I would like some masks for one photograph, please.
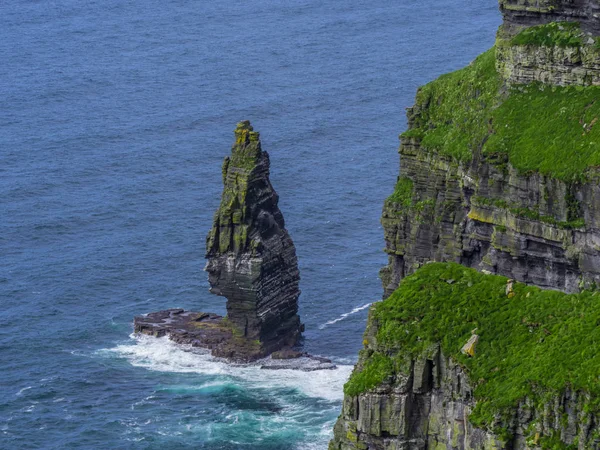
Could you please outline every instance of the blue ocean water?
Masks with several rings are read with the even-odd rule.
[[[325,449],[342,400],[342,388],[360,349],[368,305],[382,296],[377,271],[386,263],[379,217],[383,200],[392,191],[398,169],[397,136],[405,127],[404,108],[412,104],[417,87],[442,73],[462,67],[491,45],[500,20],[496,0],[405,0],[401,2],[347,0],[231,1],[3,0],[0,9],[0,449],[144,448],[267,449]],[[341,366],[335,371],[309,373],[285,371],[265,372],[253,367],[232,367],[155,339],[132,338],[132,316],[173,306],[224,313],[224,299],[209,294],[204,265],[204,244],[221,192],[221,161],[230,149],[236,122],[250,118],[271,155],[273,183],[281,198],[280,204],[298,251],[302,277],[301,316],[306,325],[305,349],[334,359]]]

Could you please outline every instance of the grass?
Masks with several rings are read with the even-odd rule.
[[[413,137],[420,139],[423,147],[434,150],[460,161],[469,161],[473,153],[481,145],[488,133],[487,121],[497,101],[497,96],[501,83],[495,68],[495,54],[493,48],[478,57],[470,66],[459,71],[443,75],[433,82],[419,89],[413,114],[409,119],[413,126],[406,132],[402,134],[402,138]]]
[[[600,87],[552,87],[539,84],[534,84],[519,89],[515,89],[502,105],[494,111],[492,118],[494,126],[494,133],[487,142],[483,152],[488,154],[501,153],[508,154],[510,163],[521,172],[535,171],[566,181],[584,181],[586,169],[600,165],[600,124],[597,123],[600,116]]]
[[[362,370],[355,375],[348,381],[344,387],[344,394],[353,396],[371,389],[381,384],[386,378],[394,373],[396,369],[396,363],[389,357],[381,353],[375,353],[370,356]]]
[[[515,283],[514,297],[508,298],[505,291],[507,278],[483,274],[454,263],[430,263],[402,281],[398,289],[386,300],[374,306],[373,317],[379,324],[377,335],[377,352],[371,362],[368,358],[362,370],[355,371],[345,387],[345,393],[352,395],[370,389],[399,370],[395,361],[418,357],[439,342],[445,355],[451,357],[465,369],[475,389],[476,407],[471,416],[471,421],[477,426],[491,426],[498,415],[512,411],[525,396],[543,403],[568,387],[589,392],[596,399],[600,393],[600,354],[597,350],[600,342],[600,293],[588,291],[571,295]],[[460,350],[476,327],[480,339],[473,359],[463,355]]]
[[[512,45],[525,45],[544,46],[551,47],[555,46],[562,47],[578,47],[583,45],[582,36],[579,23],[575,22],[554,22],[527,28],[522,31],[513,38],[511,42]]]
[[[397,182],[393,194],[389,196],[387,200],[393,202],[398,203],[407,208],[412,205],[412,198],[414,187],[413,183],[411,179],[407,177],[400,177]]]
[[[568,182],[575,181],[585,181],[587,169],[600,166],[600,87],[595,86],[585,87],[579,86],[563,87],[549,86],[537,83],[525,86],[515,86],[508,94],[500,92],[501,80],[496,70],[494,48],[480,56],[466,68],[443,76],[421,88],[417,94],[416,105],[409,114],[411,128],[400,137],[418,139],[425,150],[434,151],[463,163],[469,162],[478,150],[491,162],[498,161],[503,165],[507,155],[511,165],[521,173],[539,173]]]

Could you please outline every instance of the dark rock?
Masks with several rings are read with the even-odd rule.
[[[272,353],[271,356],[272,359],[278,359],[282,360],[299,358],[304,355],[304,353],[290,349],[282,349],[284,350],[277,351]]]
[[[285,227],[283,216],[278,207],[278,197],[269,180],[269,155],[261,149],[260,137],[247,120],[238,124],[231,156],[224,159],[223,178],[224,187],[220,206],[215,215],[213,226],[207,238],[207,270],[212,293],[226,297],[227,318],[212,314],[172,309],[135,317],[135,332],[161,337],[168,336],[176,342],[209,349],[213,355],[240,362],[248,362],[263,358],[273,352],[280,351],[281,358],[298,358],[304,355],[291,349],[297,344],[303,330],[298,314],[299,274],[295,247]]]
[[[275,359],[272,354],[270,358],[261,361],[261,369],[270,370],[298,370],[307,372],[321,370],[333,370],[337,367],[330,359],[312,356],[306,353],[302,353],[296,357],[289,359]]]
[[[600,2],[597,0],[500,0],[500,9],[503,15],[505,25],[511,28],[518,30],[523,28],[551,22],[579,22],[584,30],[595,35],[600,35]]]
[[[299,274],[295,247],[286,229],[283,216],[278,207],[278,197],[269,180],[269,156],[261,147],[258,132],[253,131],[249,121],[239,123],[235,131],[236,141],[232,149],[232,156],[224,160],[223,171],[224,188],[220,207],[215,215],[213,227],[207,238],[207,270],[212,293],[227,297],[227,318],[244,339],[258,341],[265,355],[297,344],[302,328],[298,314]]]

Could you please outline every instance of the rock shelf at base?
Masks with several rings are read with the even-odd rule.
[[[285,348],[273,353],[268,358],[258,341],[250,341],[239,335],[226,318],[213,313],[193,312],[178,308],[154,312],[141,316],[134,317],[134,332],[157,337],[167,337],[178,344],[187,345],[196,348],[203,348],[209,350],[213,356],[223,358],[239,363],[247,363],[256,362],[260,364],[262,369],[277,370],[284,369],[308,371],[335,369],[336,365],[331,360],[315,356],[289,348]]]

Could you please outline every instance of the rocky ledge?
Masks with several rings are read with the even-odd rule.
[[[270,161],[268,153],[262,150],[258,132],[255,132],[247,120],[237,125],[231,156],[225,158],[222,171],[224,187],[220,205],[215,215],[213,226],[207,237],[207,270],[212,293],[226,297],[227,316],[173,309],[149,314],[135,318],[135,332],[157,336],[168,336],[176,342],[209,349],[216,356],[239,362],[255,361],[272,354],[281,361],[308,357],[295,349],[299,342],[303,328],[298,315],[299,273],[295,248],[284,222],[283,216],[278,206],[278,197],[269,180]],[[332,364],[328,361],[310,357],[326,368]]]
[[[253,361],[258,361],[263,369],[290,369],[308,371],[331,369],[337,367],[329,359],[313,356],[307,353],[288,348],[271,353],[270,358],[266,358],[259,342],[246,339],[232,325],[227,318],[211,313],[192,312],[179,308],[175,308],[135,317],[134,322],[134,332],[157,337],[167,337],[176,343],[196,348],[208,349],[214,356],[242,363]]]

